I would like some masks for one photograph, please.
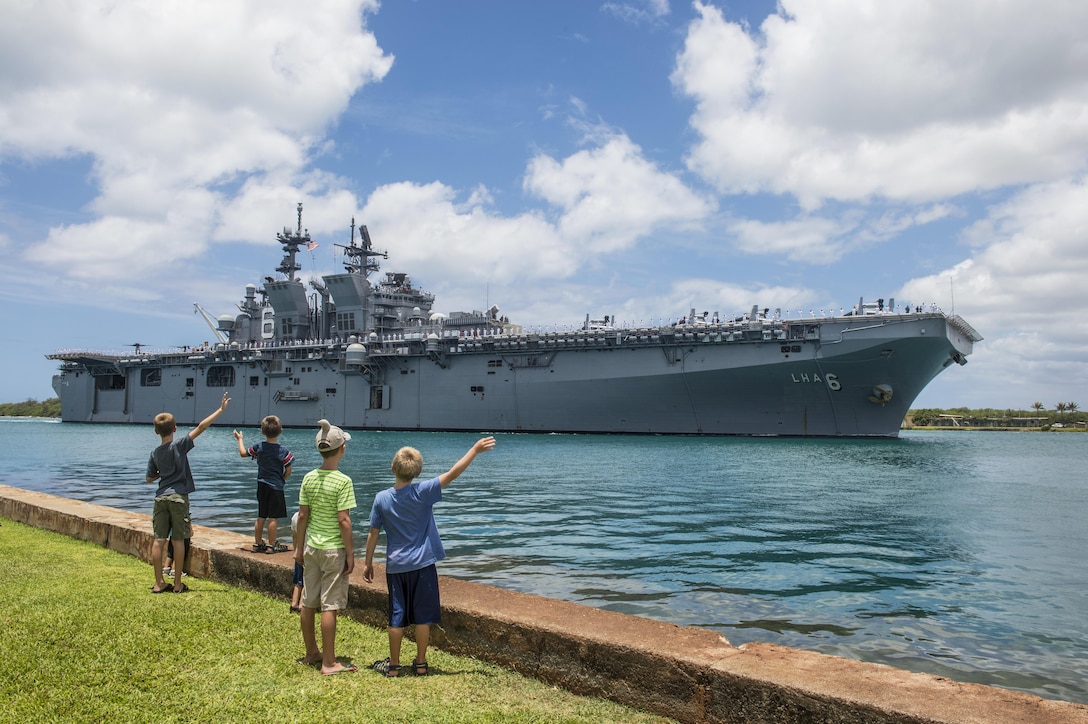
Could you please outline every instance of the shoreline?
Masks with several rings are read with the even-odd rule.
[[[1027,432],[1058,433],[1086,433],[1088,429],[1072,427],[1066,428],[1041,427],[975,426],[962,425],[958,426],[943,426],[917,426],[901,427],[899,431],[937,431],[942,432],[946,431],[955,432],[967,431],[978,432]]]

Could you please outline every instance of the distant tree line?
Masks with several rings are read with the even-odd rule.
[[[927,427],[932,426],[1014,427],[1085,427],[1088,422],[1088,413],[1079,411],[1079,405],[1074,401],[1066,402],[1055,403],[1054,410],[1049,410],[1042,402],[1034,402],[1029,410],[1023,410],[984,408],[973,409],[964,407],[952,408],[933,408],[913,409],[908,412],[907,418],[915,426]]]
[[[41,402],[33,399],[28,399],[24,402],[6,403],[0,403],[0,416],[25,417],[49,417],[56,418],[61,416],[61,407],[59,398],[52,398]]]

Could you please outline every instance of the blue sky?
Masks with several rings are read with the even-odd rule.
[[[677,317],[691,309],[738,313],[756,304],[785,310],[850,308],[861,297],[934,304],[963,316],[985,337],[966,367],[945,371],[921,396],[915,406],[1027,408],[1035,401],[1088,403],[1087,324],[1078,303],[1088,261],[1088,4],[1048,0],[993,2],[810,0],[719,2],[549,0],[503,1],[241,0],[16,2],[0,27],[0,248],[7,265],[0,301],[6,335],[0,401],[52,398],[50,352],[75,348],[117,352],[133,342],[164,349],[212,338],[193,302],[215,315],[233,313],[247,283],[259,283],[281,260],[275,232],[295,224],[295,203],[304,202],[303,224],[321,245],[304,260],[304,278],[341,270],[334,244],[347,242],[352,216],[390,256],[382,271],[407,271],[444,312],[500,306],[505,315],[526,326],[576,325],[588,314],[634,322]]]

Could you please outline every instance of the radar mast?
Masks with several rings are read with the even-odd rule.
[[[380,266],[373,258],[380,257],[388,260],[387,252],[374,250],[366,225],[359,226],[360,235],[362,242],[362,246],[356,243],[355,231],[356,227],[355,218],[352,216],[351,227],[351,240],[350,245],[334,244],[344,250],[344,267],[348,272],[353,274],[362,273],[366,276],[379,270]]]
[[[288,281],[295,280],[294,274],[303,267],[295,261],[300,246],[310,246],[311,240],[308,230],[303,230],[301,221],[303,205],[300,201],[297,205],[297,230],[293,232],[285,226],[282,233],[277,233],[277,239],[283,247],[284,257],[276,271],[284,275]]]

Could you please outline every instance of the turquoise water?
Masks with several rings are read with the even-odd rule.
[[[1088,704],[1088,434],[908,431],[898,440],[827,440],[546,435],[498,435],[498,445],[451,485],[436,512],[449,557],[439,565],[442,574],[641,616],[718,630],[735,645],[760,640]],[[158,441],[150,427],[89,426],[0,418],[0,483],[148,513],[154,489],[143,482],[147,456]],[[255,465],[238,457],[230,428],[214,428],[200,437],[190,456],[198,486],[191,502],[196,523],[252,534]],[[444,472],[477,438],[468,434],[354,433],[344,467],[357,486],[356,541],[363,541],[373,493],[390,484],[389,463],[398,446],[409,444],[423,451],[426,476]],[[319,464],[311,431],[289,430],[282,439],[298,456],[287,499],[293,507],[303,472]],[[245,430],[248,443],[259,440],[259,430]]]

